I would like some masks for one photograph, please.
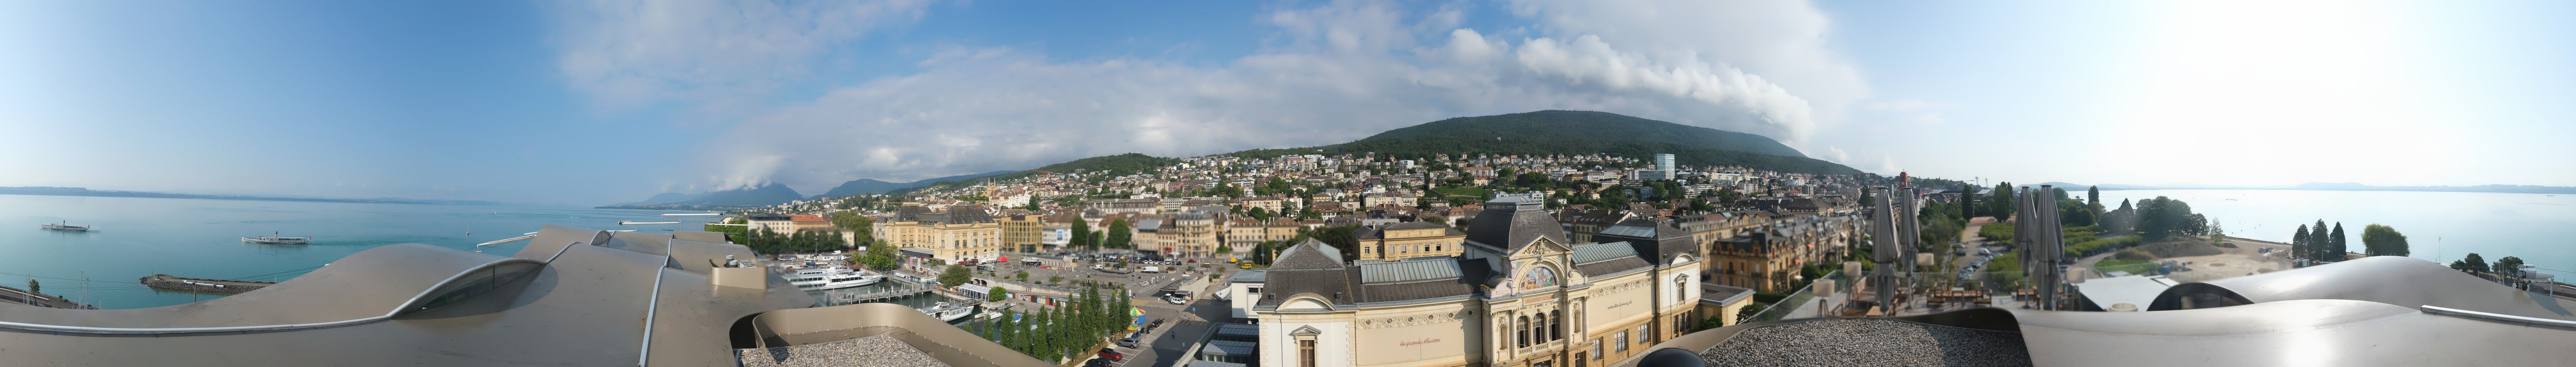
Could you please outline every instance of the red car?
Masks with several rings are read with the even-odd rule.
[[[1098,356],[1114,361],[1123,361],[1124,355],[1121,353],[1109,348],[1105,348],[1098,351]]]

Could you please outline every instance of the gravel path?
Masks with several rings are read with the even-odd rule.
[[[824,343],[762,349],[737,349],[737,359],[743,367],[837,367],[841,366],[896,367],[947,367],[944,363],[890,335],[878,335],[862,338]]]
[[[2019,333],[1952,327],[1882,319],[1831,319],[1760,327],[1747,330],[1703,352],[1702,356],[1709,367],[1732,366],[2031,366],[2028,353]]]

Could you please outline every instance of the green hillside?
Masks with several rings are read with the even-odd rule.
[[[1070,173],[1076,170],[1089,172],[1100,171],[1108,171],[1115,175],[1128,175],[1168,165],[1179,163],[1181,159],[1156,157],[1139,153],[1128,153],[1115,155],[1084,158],[1062,163],[1048,165],[1034,170],[971,178],[939,181],[924,185],[887,191],[890,194],[900,194],[924,189],[968,185],[988,180],[1003,181],[1032,176],[1038,171],[1061,173]]]
[[[1406,159],[1428,158],[1436,154],[1575,154],[1606,153],[1614,156],[1649,159],[1656,153],[1674,153],[1679,164],[1688,166],[1727,165],[1785,172],[1835,174],[1858,174],[1856,169],[1826,161],[1806,157],[1790,147],[1764,136],[1691,126],[1602,112],[1552,110],[1523,113],[1446,119],[1393,130],[1348,143],[1304,148],[1246,150],[1228,155],[1247,157],[1271,157],[1287,154],[1334,154],[1371,152]]]

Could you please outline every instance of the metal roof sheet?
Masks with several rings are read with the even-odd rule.
[[[1392,262],[1377,262],[1356,264],[1360,269],[1363,283],[1372,284],[1459,278],[1461,272],[1458,263],[1447,258],[1426,260],[1412,260]]]
[[[1614,243],[1596,244],[1574,247],[1572,256],[1574,264],[1582,264],[1637,257],[1636,249],[1624,242],[1612,242]]]

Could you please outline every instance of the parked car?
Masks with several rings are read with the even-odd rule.
[[[1117,341],[1116,344],[1120,346],[1132,348],[1140,348],[1140,338],[1136,336],[1131,336]]]
[[[1096,354],[1099,356],[1114,361],[1123,361],[1124,357],[1124,354],[1110,348],[1103,348]]]
[[[1084,362],[1084,367],[1106,367],[1113,366],[1114,362],[1104,358],[1094,358]]]

